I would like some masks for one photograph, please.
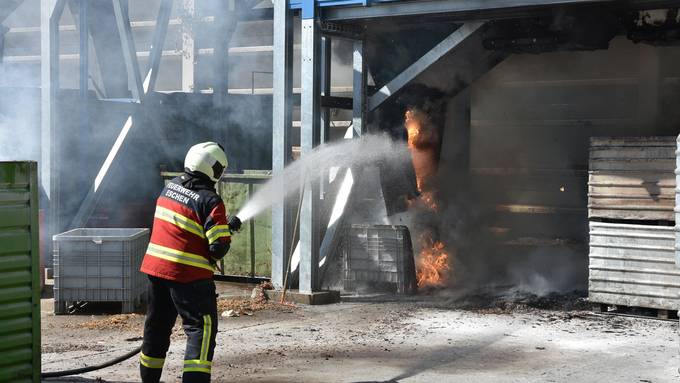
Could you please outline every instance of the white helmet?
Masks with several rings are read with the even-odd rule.
[[[221,145],[213,142],[205,142],[192,146],[189,150],[186,156],[184,164],[185,169],[194,172],[199,172],[209,177],[213,182],[217,182],[221,176],[223,171],[228,165],[228,161],[225,153]]]

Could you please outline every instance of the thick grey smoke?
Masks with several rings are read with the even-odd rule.
[[[32,160],[37,161],[40,156],[40,89],[32,87],[27,87],[34,79],[31,72],[20,68],[14,67],[6,63],[0,63],[0,161]]]
[[[21,64],[5,56],[14,55],[39,54],[40,44],[39,39],[31,40],[26,39],[26,33],[16,33],[16,27],[25,26],[26,21],[36,14],[32,12],[32,5],[28,1],[21,5],[4,20],[0,20],[0,161],[17,160],[38,160],[40,153],[40,104],[40,65],[28,64]],[[26,41],[34,42],[35,46],[31,48],[26,46]]]
[[[614,39],[609,50],[589,52],[561,52],[536,55],[513,55],[472,86],[471,164],[468,173],[456,168],[456,164],[443,161],[439,164],[436,189],[440,206],[436,214],[424,214],[412,211],[399,218],[413,229],[425,225],[436,226],[440,239],[453,251],[451,285],[455,288],[489,287],[519,289],[538,294],[586,289],[588,274],[587,186],[588,140],[590,136],[645,136],[677,134],[680,119],[671,104],[677,96],[677,86],[670,85],[670,68],[678,48],[658,48],[634,44],[624,38]],[[632,77],[632,82],[599,80],[612,75],[608,69],[614,67]],[[647,83],[650,62],[661,68],[660,82]],[[625,67],[613,65],[624,55],[640,59],[626,62]],[[443,150],[450,150],[451,141],[445,139]]]

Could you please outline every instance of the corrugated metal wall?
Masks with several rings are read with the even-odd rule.
[[[675,232],[673,227],[669,226],[635,225],[627,224],[590,222],[590,258],[589,299],[593,302],[639,307],[674,310],[680,307],[680,272],[675,265]]]
[[[674,221],[675,191],[675,165],[676,137],[661,137],[591,138],[588,199],[589,218],[628,220]]]
[[[39,268],[37,162],[0,162],[0,382],[40,382],[40,293]]]
[[[591,139],[589,168],[590,174],[588,199],[590,226],[589,281],[589,300],[598,303],[675,310],[680,302],[680,284],[676,283],[680,272],[675,265],[674,199],[675,181],[675,137],[627,137],[619,138],[603,137]]]

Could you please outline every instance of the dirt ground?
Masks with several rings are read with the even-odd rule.
[[[678,380],[678,341],[677,322],[594,314],[586,310],[582,301],[568,299],[559,301],[510,299],[455,299],[450,296],[423,296],[399,301],[382,297],[322,306],[300,306],[293,308],[266,308],[248,315],[220,318],[212,381],[219,382],[568,382],[671,382]],[[52,315],[52,299],[44,299],[42,315],[43,372],[79,367],[101,362],[133,349],[141,342],[143,315],[109,316],[84,314],[64,316]],[[45,380],[51,382],[138,382],[137,358],[133,358],[119,365],[74,378]],[[176,326],[163,377],[164,382],[181,382],[181,361],[183,357],[184,337],[180,327]],[[242,288],[236,295],[248,295],[248,288]]]

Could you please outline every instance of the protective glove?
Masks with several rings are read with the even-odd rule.
[[[231,216],[229,219],[228,224],[232,232],[236,232],[240,231],[242,224],[241,220],[236,216]]]

